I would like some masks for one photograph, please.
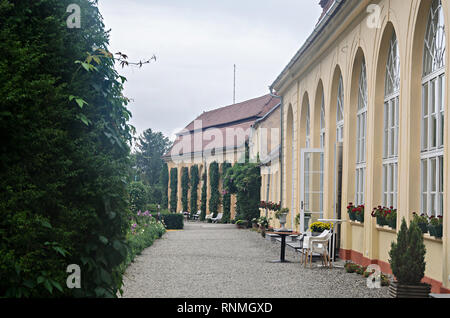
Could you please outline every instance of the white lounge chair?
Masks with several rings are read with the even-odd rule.
[[[217,223],[222,220],[223,214],[224,213],[219,213],[216,218],[211,218],[211,219],[213,223]]]
[[[201,213],[201,212],[199,209],[196,214],[193,215],[193,219],[195,220],[199,220]]]
[[[319,253],[322,257],[322,261],[325,266],[331,265],[328,249],[329,241],[332,237],[332,233],[328,230],[325,230],[321,235],[314,237],[307,237],[304,241],[304,249],[306,243],[306,251],[305,268],[308,260],[308,255],[310,258],[310,267],[312,267],[312,259],[313,253]]]

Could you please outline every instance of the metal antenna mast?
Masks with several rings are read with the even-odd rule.
[[[237,103],[236,102],[236,66],[234,63],[234,77],[233,92],[233,104]]]

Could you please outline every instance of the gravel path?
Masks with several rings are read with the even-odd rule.
[[[124,280],[124,297],[129,298],[292,298],[381,298],[388,297],[388,291],[386,287],[379,289],[367,289],[365,279],[356,274],[348,274],[342,269],[331,270],[317,267],[313,265],[313,269],[301,267],[299,255],[289,248],[286,249],[286,259],[293,263],[281,264],[272,263],[268,261],[279,259],[280,248],[278,243],[272,243],[262,238],[260,234],[249,230],[239,230],[233,225],[216,225],[200,223],[186,223],[184,231],[168,232],[152,246],[144,251],[127,270]]]

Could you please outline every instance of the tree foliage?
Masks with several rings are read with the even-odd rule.
[[[200,179],[199,178],[199,172],[198,165],[193,165],[190,169],[190,186],[191,190],[190,201],[190,212],[191,219],[196,212],[197,214],[198,206],[198,187]]]
[[[202,182],[201,201],[201,209],[200,220],[203,221],[204,221],[206,217],[207,205],[207,175],[206,170],[203,174],[202,178]]]
[[[185,167],[182,168],[181,184],[182,198],[181,197],[183,213],[184,212],[188,212],[189,210],[189,199],[188,197],[190,184],[189,175],[189,168]]]
[[[261,174],[259,165],[254,163],[249,163],[247,160],[247,163],[240,164],[242,163],[235,164],[232,168],[228,169],[226,176],[224,176],[224,184],[225,190],[231,194],[236,194],[236,220],[247,220],[249,225],[253,219],[259,217],[260,213],[259,208],[260,204]]]
[[[209,173],[210,191],[209,210],[211,214],[212,214],[214,218],[217,217],[218,212],[220,204],[220,198],[219,185],[220,177],[219,164],[216,162],[214,162],[210,164]]]
[[[128,124],[131,114],[127,108],[128,99],[122,95],[124,79],[114,68],[115,58],[107,51],[108,37],[95,1],[80,0],[82,29],[69,29],[66,24],[67,8],[73,0],[10,1],[0,0],[0,112],[0,131],[2,138],[0,149],[0,245],[0,296],[25,297],[77,296],[86,297],[115,297],[122,285],[122,277],[119,268],[127,256],[126,239],[129,209],[126,181],[129,176],[129,154],[134,128]],[[67,276],[66,269],[69,264],[79,264],[81,271],[81,289],[68,289],[65,284]]]
[[[224,183],[225,178],[221,178],[223,179],[223,183],[222,187],[223,191],[223,199],[222,197],[223,205],[223,213],[222,222],[225,223],[229,223],[231,220],[231,194],[227,189],[226,191],[225,181]],[[224,163],[223,163],[221,168],[222,174],[222,176],[226,176],[229,169],[231,169],[232,165],[230,163],[226,162]]]
[[[163,169],[164,162],[161,157],[167,152],[171,144],[168,138],[164,136],[161,132],[153,132],[152,129],[147,129],[139,138],[137,144],[138,151],[136,153],[136,166],[144,181],[152,187],[159,185],[161,172]]]
[[[162,194],[161,195],[161,208],[163,209],[167,209],[168,207],[168,196],[169,176],[167,163],[164,163],[162,169],[160,177],[160,186]]]
[[[176,168],[172,168],[170,172],[170,187],[171,191],[170,196],[170,211],[173,213],[177,212],[178,196],[177,198],[178,186],[178,169]]]
[[[420,284],[420,283],[424,276],[426,264],[425,259],[426,249],[424,243],[423,234],[416,222],[411,222],[409,229],[404,218],[402,224],[397,236],[397,242],[392,242],[389,254],[390,259],[389,260],[392,270],[399,283],[403,284],[414,285]]]

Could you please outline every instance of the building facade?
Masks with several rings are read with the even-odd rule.
[[[206,172],[207,179],[206,184],[207,194],[206,215],[210,214],[209,203],[211,196],[211,188],[209,177],[209,170],[211,163],[217,162],[220,168],[223,163],[235,164],[245,159],[246,145],[250,145],[252,137],[255,133],[254,125],[259,121],[263,120],[270,114],[279,112],[280,101],[279,97],[268,94],[260,97],[207,112],[199,116],[178,134],[173,146],[163,158],[168,165],[169,174],[177,172],[177,202],[176,207],[168,207],[177,212],[182,211],[182,203],[181,198],[182,188],[181,181],[183,168],[190,168],[196,165],[199,170],[200,182],[197,189],[189,189],[189,198],[191,191],[198,191],[198,208],[201,204],[201,190],[203,186],[202,176]],[[231,195],[231,219],[234,219],[236,213],[235,208],[236,198]],[[219,193],[222,194],[222,178],[220,178],[219,187]],[[223,212],[223,206],[219,205],[218,213]],[[168,192],[170,197],[172,191],[169,184]],[[278,131],[280,131],[280,125],[278,120]],[[223,170],[219,168],[221,176]]]
[[[435,292],[450,292],[450,245],[448,212],[450,201],[448,189],[449,176],[448,145],[450,135],[448,119],[448,94],[450,87],[446,78],[449,73],[450,61],[447,53],[450,18],[450,3],[446,0],[426,0],[334,1],[320,1],[325,10],[312,34],[271,86],[272,91],[281,97],[282,135],[280,188],[282,204],[291,211],[287,226],[294,228],[294,217],[300,213],[302,221],[306,223],[305,215],[315,218],[341,218],[345,220],[340,230],[340,257],[365,265],[378,264],[384,272],[390,273],[388,252],[392,241],[396,240],[396,231],[378,226],[371,214],[373,207],[386,206],[398,209],[397,225],[404,218],[409,223],[414,212],[443,217],[443,239],[437,239],[425,233],[426,257],[426,282],[431,283]],[[347,212],[348,203],[365,206],[364,223],[350,221]]]

